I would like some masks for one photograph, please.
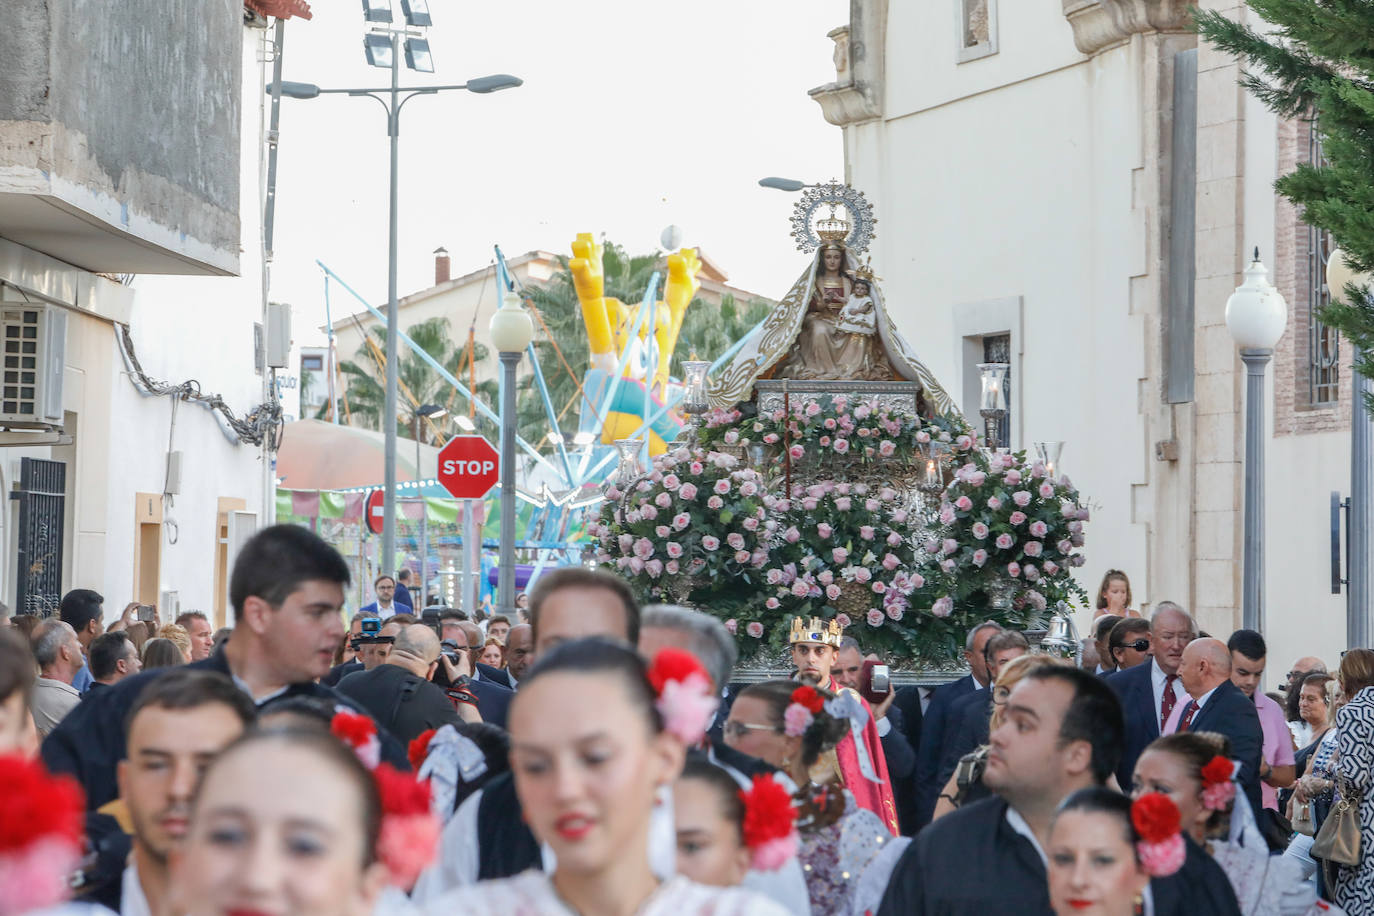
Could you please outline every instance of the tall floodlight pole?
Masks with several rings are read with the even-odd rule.
[[[385,366],[383,534],[378,563],[380,573],[393,574],[395,565],[396,467],[398,404],[398,253],[399,115],[404,104],[413,96],[457,89],[483,94],[523,85],[521,79],[503,74],[473,79],[464,84],[423,87],[400,87],[399,82],[402,48],[408,69],[433,73],[433,61],[425,29],[432,24],[427,3],[416,0],[401,3],[406,24],[394,26],[390,0],[363,0],[364,20],[373,27],[364,37],[364,48],[369,65],[390,71],[390,86],[384,89],[323,89],[313,84],[274,80],[267,92],[306,100],[329,92],[376,98],[386,109],[390,151],[388,266],[388,298],[386,314]]]
[[[1242,591],[1242,627],[1264,632],[1264,441],[1266,432],[1264,421],[1264,375],[1275,346],[1287,325],[1287,306],[1281,295],[1267,280],[1267,272],[1256,249],[1251,263],[1244,273],[1244,281],[1228,299],[1225,310],[1225,320],[1229,331],[1236,342],[1247,372],[1244,492]]]
[[[1347,577],[1347,647],[1368,647],[1374,627],[1371,623],[1372,605],[1371,577],[1374,573],[1374,541],[1370,528],[1374,521],[1374,420],[1368,408],[1368,400],[1372,389],[1371,380],[1352,368],[1351,451],[1350,506],[1347,535],[1348,560]],[[1328,259],[1325,279],[1331,297],[1348,302],[1353,300],[1345,291],[1352,286],[1360,296],[1369,297],[1372,277],[1368,274],[1358,273],[1351,268],[1340,249],[1335,249]],[[1363,353],[1352,347],[1352,363],[1357,366]]]
[[[516,407],[516,369],[524,352],[533,338],[533,323],[518,294],[509,288],[505,293],[502,305],[492,317],[490,327],[492,345],[497,348],[502,370],[501,385],[501,433],[499,470],[501,487],[498,598],[501,613],[514,617],[515,611],[515,507],[516,495],[515,469]]]

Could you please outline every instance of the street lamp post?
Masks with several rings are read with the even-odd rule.
[[[1264,373],[1287,321],[1287,306],[1282,296],[1267,280],[1267,270],[1261,262],[1257,247],[1252,262],[1244,273],[1244,281],[1227,300],[1224,319],[1247,369],[1242,604],[1242,627],[1263,632],[1264,621]]]
[[[427,510],[422,485],[420,427],[421,418],[437,419],[447,415],[447,409],[440,405],[432,404],[425,404],[416,408],[413,414],[413,433],[416,451],[414,471],[414,478],[420,502],[419,575],[419,598],[421,609],[424,605],[428,578],[428,565]]]
[[[463,84],[403,88],[399,84],[403,37],[406,66],[414,70],[433,72],[432,59],[421,29],[431,24],[426,3],[405,4],[406,27],[392,28],[390,3],[364,1],[365,21],[388,24],[377,28],[364,37],[368,64],[391,71],[390,87],[325,89],[310,83],[273,80],[266,92],[301,99],[313,99],[324,93],[372,97],[385,108],[390,142],[390,175],[388,261],[388,295],[385,350],[386,368],[384,417],[389,418],[384,433],[384,506],[380,572],[394,573],[395,553],[395,511],[398,392],[398,301],[397,290],[398,258],[398,161],[399,115],[404,104],[416,95],[427,95],[453,89],[485,94],[522,85],[522,79],[504,74],[475,78]]]
[[[502,305],[492,317],[490,324],[491,343],[498,351],[502,371],[501,394],[500,484],[501,488],[498,598],[501,612],[514,618],[515,610],[515,446],[517,420],[516,415],[516,369],[524,352],[532,340],[534,332],[532,320],[523,307],[521,297],[512,290],[506,290]]]

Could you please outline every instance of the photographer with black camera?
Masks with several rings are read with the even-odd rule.
[[[403,742],[408,743],[426,730],[464,721],[481,721],[475,709],[466,703],[454,704],[445,690],[429,681],[442,662],[438,637],[431,628],[418,623],[401,627],[391,642],[385,662],[365,671],[356,672],[339,681],[338,691],[363,706],[381,725]]]

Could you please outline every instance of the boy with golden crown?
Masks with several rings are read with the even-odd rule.
[[[879,733],[869,705],[857,692],[839,685],[831,676],[843,634],[843,627],[834,620],[827,622],[815,617],[805,620],[799,616],[792,620],[788,638],[797,680],[852,698],[849,734],[835,747],[833,763],[843,785],[854,797],[857,803],[880,817],[894,836],[898,834],[894,797]]]

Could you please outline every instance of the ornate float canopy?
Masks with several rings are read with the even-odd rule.
[[[865,252],[875,235],[876,218],[863,192],[832,180],[828,184],[807,186],[794,209],[791,235],[796,240],[798,249],[809,254],[829,240],[842,241],[846,248],[857,253]],[[827,212],[821,216],[821,208],[827,208]]]

